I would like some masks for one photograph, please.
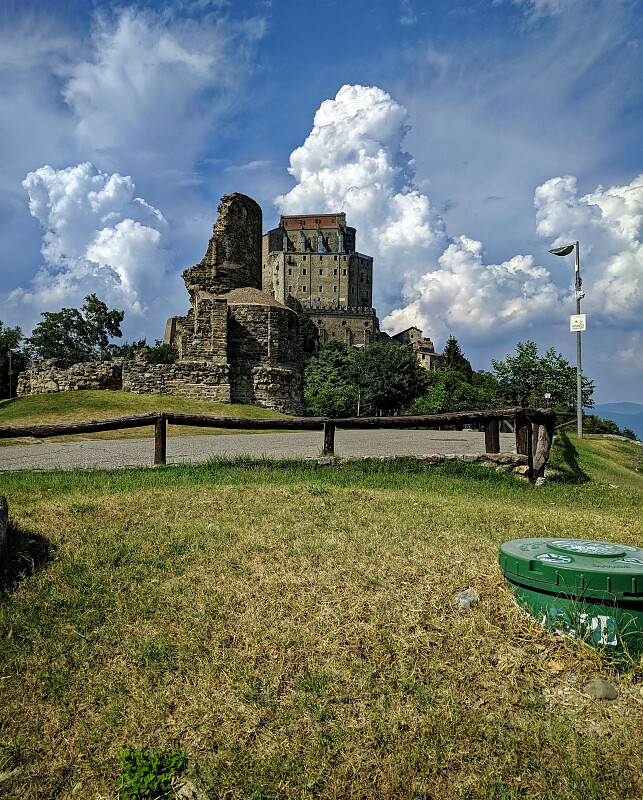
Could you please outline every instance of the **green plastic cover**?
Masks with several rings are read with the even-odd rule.
[[[499,562],[505,576],[509,581],[546,592],[567,594],[588,599],[592,598],[643,602],[643,548],[606,542],[578,539],[531,538],[508,541],[501,545],[499,553]]]

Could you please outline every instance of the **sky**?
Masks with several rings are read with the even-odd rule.
[[[28,334],[44,312],[80,306],[89,292],[125,313],[124,340],[162,339],[167,317],[188,312],[189,300],[180,273],[204,257],[221,196],[234,191],[252,196],[263,208],[265,231],[278,225],[279,214],[344,212],[357,233],[357,250],[374,257],[374,302],[382,328],[392,334],[416,324],[440,351],[449,335],[454,335],[475,369],[491,369],[491,361],[513,353],[518,342],[536,341],[541,351],[553,347],[575,365],[577,336],[569,331],[569,316],[575,313],[573,256],[555,257],[547,250],[578,239],[587,328],[583,336],[583,373],[595,382],[595,402],[643,402],[643,10],[641,0],[412,0],[172,0],[126,4],[97,0],[2,0],[0,16],[0,320]]]

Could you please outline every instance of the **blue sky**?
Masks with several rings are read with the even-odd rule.
[[[112,306],[125,309],[125,338],[162,338],[166,317],[185,313],[189,301],[179,274],[204,256],[220,196],[233,190],[247,193],[262,205],[266,231],[285,213],[344,210],[357,230],[359,250],[375,257],[374,299],[382,326],[392,333],[415,323],[441,347],[452,332],[475,368],[487,368],[528,338],[575,361],[575,341],[567,319],[573,311],[573,259],[550,256],[552,245],[579,239],[588,328],[583,337],[583,371],[596,381],[596,401],[643,401],[643,199],[641,10],[640,0],[381,0],[236,2],[199,0],[121,4],[106,2],[5,2],[1,8],[0,97],[0,320],[29,332],[42,311],[77,305],[92,290]]]

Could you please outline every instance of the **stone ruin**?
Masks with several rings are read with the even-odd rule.
[[[18,395],[92,388],[117,388],[136,393],[172,394],[207,400],[252,404],[291,414],[303,414],[303,357],[297,313],[261,290],[262,212],[257,203],[245,195],[234,193],[223,196],[206,254],[200,263],[182,272],[192,306],[185,317],[176,316],[167,321],[164,341],[178,352],[178,360],[173,364],[147,364],[143,358],[72,366],[61,370],[54,361],[36,362],[18,378]]]

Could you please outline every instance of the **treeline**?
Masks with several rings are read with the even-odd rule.
[[[305,372],[305,398],[307,413],[318,416],[346,417],[362,415],[425,414],[488,409],[515,405],[551,407],[560,412],[573,412],[576,400],[576,370],[552,347],[540,356],[535,342],[517,343],[515,354],[507,354],[506,360],[492,360],[492,371],[474,371],[455,337],[449,336],[437,371],[423,370],[411,348],[386,344],[373,344],[366,350],[354,348],[350,350],[340,341],[329,341],[318,354],[310,359]],[[620,434],[635,440],[635,434],[629,429],[620,430],[612,421],[590,416],[586,421],[585,432]],[[594,382],[583,376],[582,390],[584,409],[593,407]]]
[[[474,371],[455,337],[449,336],[437,371],[426,371],[421,367],[413,350],[409,347],[375,343],[365,350],[355,348],[349,351],[341,342],[331,341],[310,361],[305,373],[305,397],[308,410],[311,414],[335,416],[351,416],[359,414],[390,414],[401,413],[424,414],[487,409],[513,405],[550,406],[561,411],[572,411],[576,397],[576,370],[552,347],[541,357],[534,342],[517,343],[515,355],[508,354],[504,361],[492,361],[493,371]],[[593,382],[583,377],[583,407],[592,407]]]
[[[58,312],[41,312],[42,319],[34,328],[30,337],[24,337],[20,327],[4,327],[0,320],[0,398],[15,396],[18,375],[33,360],[56,359],[61,366],[69,366],[75,363],[109,360],[118,357],[133,359],[144,349],[147,363],[171,363],[177,359],[177,352],[157,339],[152,347],[143,339],[130,343],[116,343],[112,340],[122,338],[121,324],[124,317],[124,311],[111,309],[94,294],[89,294],[81,309],[63,308]]]

